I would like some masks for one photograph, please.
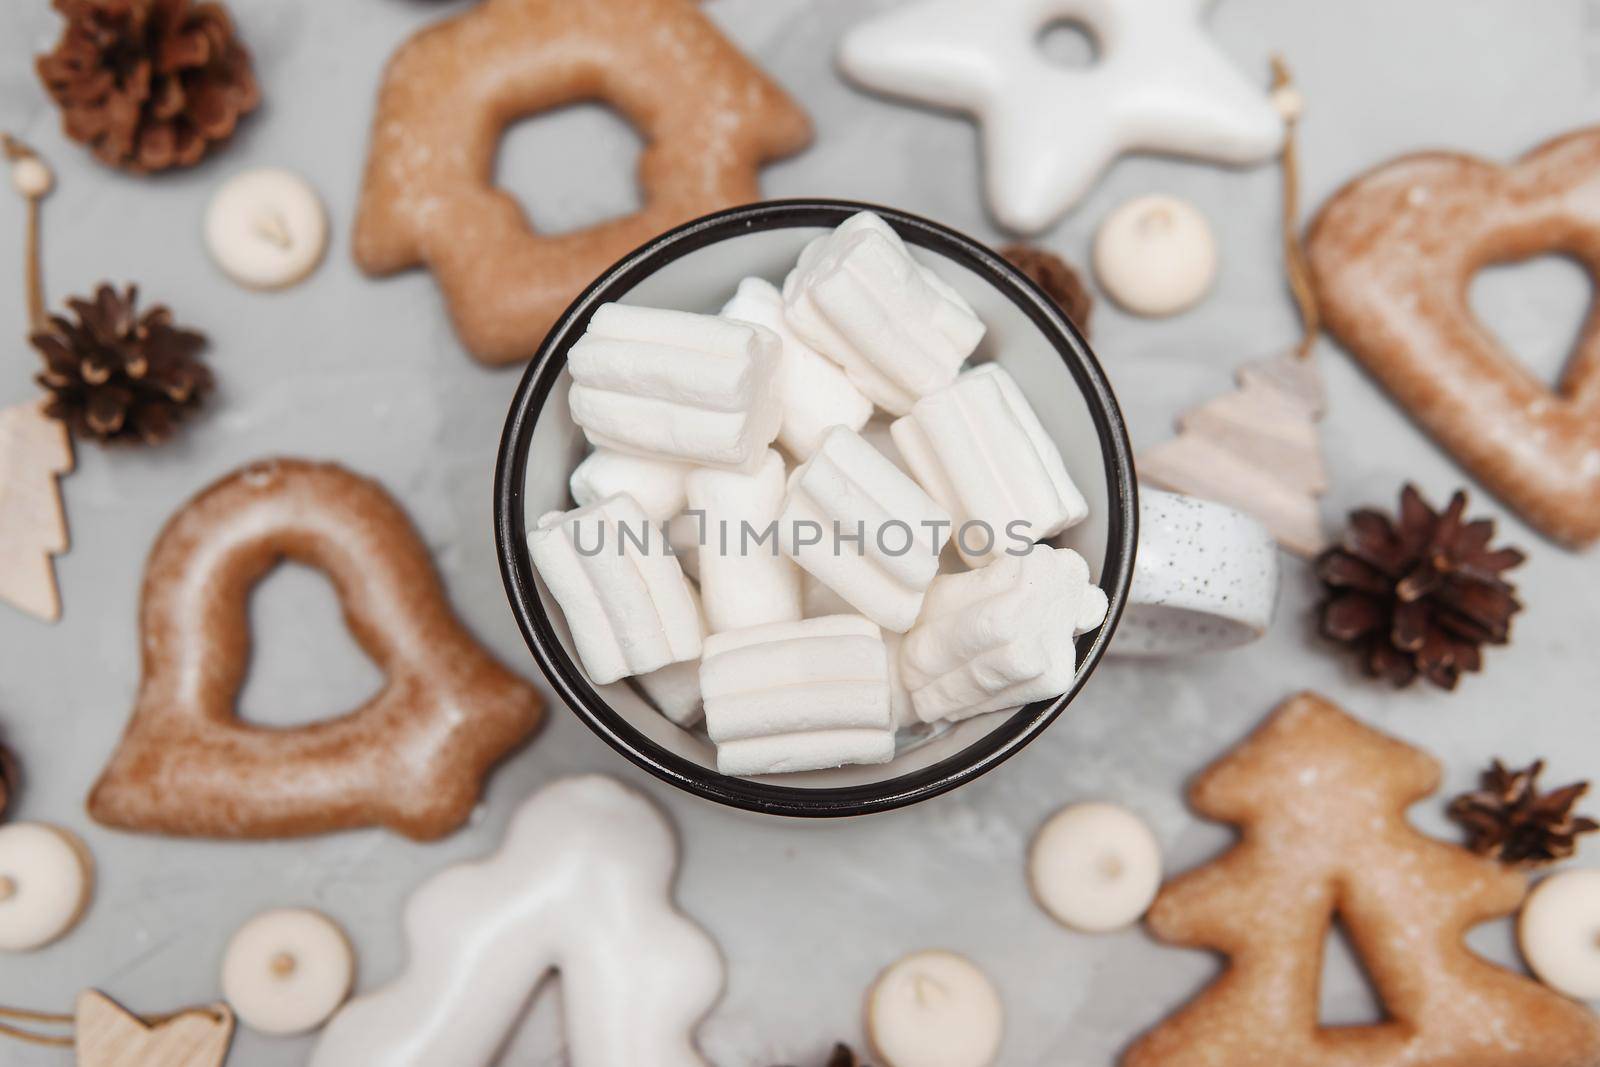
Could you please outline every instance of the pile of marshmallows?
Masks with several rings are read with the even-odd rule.
[[[808,244],[781,291],[759,277],[746,279],[718,316],[607,303],[569,353],[571,415],[595,448],[570,477],[576,510],[545,514],[528,534],[532,561],[566,616],[581,663],[596,685],[632,677],[664,714],[686,729],[704,718],[721,773],[746,776],[889,762],[901,727],[970,717],[1060,695],[1076,671],[1074,636],[1101,625],[1108,605],[1078,553],[1037,543],[1085,519],[1088,506],[1016,382],[996,364],[961,371],[986,329],[966,301],[935,273],[914,260],[894,230],[865,211]],[[877,407],[896,417],[886,436],[868,424]]]

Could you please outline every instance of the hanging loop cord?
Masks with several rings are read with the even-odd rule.
[[[1295,87],[1287,67],[1280,56],[1272,59],[1273,74],[1272,102],[1285,121],[1285,138],[1281,155],[1283,248],[1287,283],[1297,306],[1302,326],[1302,337],[1295,348],[1301,359],[1309,356],[1321,328],[1321,321],[1314,283],[1299,228],[1300,200],[1300,165],[1297,141],[1298,124],[1304,109],[1303,98]]]

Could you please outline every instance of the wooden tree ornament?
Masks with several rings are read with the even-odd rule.
[[[1526,894],[1526,877],[1504,865],[1421,835],[1406,822],[1405,809],[1437,788],[1441,769],[1431,757],[1356,721],[1319,695],[1304,692],[1285,702],[1245,743],[1201,774],[1191,789],[1191,803],[1201,814],[1243,827],[1243,841],[1220,859],[1169,882],[1147,917],[1151,931],[1164,942],[1219,950],[1229,958],[1228,969],[1191,1003],[1132,1046],[1123,1067],[1573,1067],[1600,1064],[1600,1019],[1582,1006],[1472,953],[1462,941],[1470,927],[1515,911]],[[1335,916],[1342,918],[1388,1012],[1376,1026],[1319,1027],[1319,986],[1324,948]]]
[[[73,470],[73,456],[69,434],[62,424],[44,413],[44,401],[35,401],[0,410],[0,599],[41,619],[54,622],[60,617],[60,604],[52,557],[68,549],[68,534],[56,478]]]
[[[45,414],[43,402],[28,402],[0,410],[0,599],[34,616],[52,622],[59,618],[61,606],[51,558],[68,548],[67,528],[56,479],[74,468],[70,439],[65,427]],[[39,256],[40,203],[52,184],[51,173],[35,152],[8,136],[0,135],[0,149],[11,163],[13,184],[28,203],[27,242],[24,265],[30,326],[37,329],[45,320]]]
[[[1240,388],[1178,417],[1179,436],[1141,454],[1137,465],[1140,478],[1154,485],[1232,506],[1259,518],[1285,548],[1309,557],[1327,546],[1316,500],[1327,488],[1316,423],[1324,409],[1321,377],[1311,356],[1320,321],[1306,257],[1298,235],[1298,165],[1294,134],[1302,104],[1281,61],[1275,61],[1276,76],[1273,98],[1289,127],[1282,154],[1285,270],[1302,319],[1303,337],[1292,351],[1242,367],[1236,375]]]

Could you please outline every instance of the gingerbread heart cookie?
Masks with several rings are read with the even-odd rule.
[[[1567,255],[1582,265],[1600,288],[1600,127],[1567,134],[1507,167],[1452,153],[1423,153],[1392,161],[1350,182],[1326,204],[1311,229],[1307,246],[1326,326],[1425,429],[1472,474],[1537,529],[1574,548],[1600,539],[1600,310],[1591,312],[1559,383],[1552,390],[1520,363],[1474,315],[1469,305],[1468,286],[1481,267],[1552,253]]]
[[[537,691],[500,665],[464,628],[450,608],[430,555],[403,511],[379,485],[331,464],[282,459],[256,463],[226,477],[186,504],[162,531],[147,565],[141,610],[143,674],[133,718],[120,745],[89,798],[90,815],[105,825],[148,832],[238,838],[286,837],[382,824],[416,839],[435,839],[458,827],[469,816],[488,768],[537,729],[543,714]],[[237,720],[233,703],[245,676],[251,639],[246,601],[253,586],[285,558],[322,569],[332,579],[354,638],[388,676],[380,692],[360,708],[338,718],[289,729],[259,727]]]
[[[762,162],[796,152],[811,140],[810,120],[792,99],[724,37],[693,0],[489,0],[419,33],[395,52],[380,93],[354,236],[354,257],[365,272],[382,275],[425,264],[438,279],[461,341],[482,362],[500,364],[530,357],[564,308],[607,267],[654,236],[701,215],[760,199],[757,171]],[[517,201],[494,184],[494,163],[502,131],[518,118],[591,99],[613,105],[648,141],[638,164],[644,204],[639,212],[572,233],[550,235],[535,233]]]

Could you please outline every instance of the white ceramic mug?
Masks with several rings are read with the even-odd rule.
[[[860,815],[906,805],[942,793],[992,768],[1039,734],[1074,698],[1110,647],[1133,586],[1139,513],[1131,446],[1110,385],[1085,341],[1052,300],[988,247],[945,227],[892,209],[833,201],[781,201],[732,209],[680,227],[630,254],[595,282],[555,325],[518,386],[503,436],[496,478],[495,531],[508,598],[530,649],[557,693],[592,730],[632,761],[673,785],[720,803],[762,812],[807,816]],[[1050,542],[1080,552],[1109,601],[1104,625],[1078,638],[1077,674],[1065,694],[1018,709],[909,732],[894,763],[753,779],[717,774],[715,749],[704,734],[678,728],[625,682],[596,686],[582,671],[563,615],[533,571],[525,530],[538,515],[571,507],[566,478],[588,449],[568,410],[566,357],[597,307],[609,301],[714,313],[748,275],[780,283],[807,242],[863,209],[875,211],[900,233],[913,253],[965,297],[987,327],[972,361],[1002,364],[1029,399],[1089,505],[1089,517]],[[1150,581],[1150,607],[1158,615],[1176,610],[1172,581]],[[1169,578],[1183,557],[1167,551]]]
[[[1276,543],[1261,522],[1225,505],[1140,485],[1140,524],[1134,574],[1126,607],[1109,654],[1116,656],[1174,656],[1224,650],[1260,638],[1272,621],[1279,585],[1279,557]]]

